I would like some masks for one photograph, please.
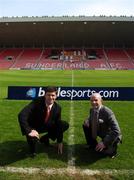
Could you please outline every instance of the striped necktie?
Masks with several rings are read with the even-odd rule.
[[[47,123],[50,115],[50,107],[48,106],[46,111],[45,122],[46,123]]]

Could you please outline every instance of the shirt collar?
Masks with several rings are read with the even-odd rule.
[[[46,103],[46,107],[49,107],[50,109],[51,111],[51,109],[53,105],[54,104],[48,105]]]
[[[101,104],[98,108],[94,109],[95,111],[99,112],[102,107],[102,106]]]

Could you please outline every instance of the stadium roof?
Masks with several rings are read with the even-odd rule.
[[[100,47],[104,46],[109,47],[134,47],[134,40],[133,36],[134,28],[134,18],[132,15],[131,17],[123,16],[118,17],[114,16],[105,16],[100,16],[68,16],[56,17],[54,16],[50,17],[46,16],[38,17],[4,17],[0,18],[0,46],[2,47],[6,46],[7,47],[20,47],[24,46],[29,47],[64,47]]]

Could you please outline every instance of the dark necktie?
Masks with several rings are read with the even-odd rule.
[[[98,117],[98,111],[97,110],[93,110],[92,123],[92,138],[95,139],[97,138],[97,131]]]
[[[48,106],[46,111],[45,122],[46,123],[47,123],[49,118],[50,112],[50,107]]]

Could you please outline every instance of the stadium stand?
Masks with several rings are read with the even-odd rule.
[[[112,60],[114,61],[110,61],[109,63],[111,67],[111,69],[118,69],[122,70],[125,69],[123,70],[127,69],[125,70],[130,69],[134,69],[134,64],[132,62],[126,61],[118,61]]]
[[[23,51],[22,51],[20,56],[18,57],[16,61],[11,68],[22,68],[20,69],[26,68],[26,64],[30,63],[33,64],[37,64],[42,53],[42,50],[38,48],[34,49],[29,48],[27,49],[23,49]]]
[[[8,69],[12,66],[14,66],[12,65],[16,62],[17,58],[21,52],[23,50],[21,49],[13,48],[11,49],[1,49],[0,52],[0,69]]]
[[[131,60],[134,62],[134,49],[126,49],[126,51]]]
[[[9,49],[11,48],[2,50],[0,50],[0,69],[134,69],[134,51],[131,49],[105,49],[101,48],[97,49],[98,48],[90,49],[91,48],[85,49],[63,49],[59,48],[55,49],[49,48],[44,49],[40,48],[22,48],[24,49],[16,48]]]
[[[105,51],[109,61],[113,60],[111,61],[116,60],[114,61],[119,60],[124,61],[122,60],[126,61],[125,60],[127,61],[128,60],[128,56],[126,55],[124,50],[122,49],[105,49]]]
[[[116,17],[94,16],[90,17],[82,16],[74,17],[76,16],[50,17],[42,16],[44,17],[0,17],[0,40],[0,69],[134,69],[134,46],[133,33],[134,29],[133,25],[134,19],[133,17],[123,17],[125,16]]]
[[[105,50],[107,59],[109,64],[112,70],[113,69],[134,69],[134,65],[127,53],[125,49],[107,49]]]

